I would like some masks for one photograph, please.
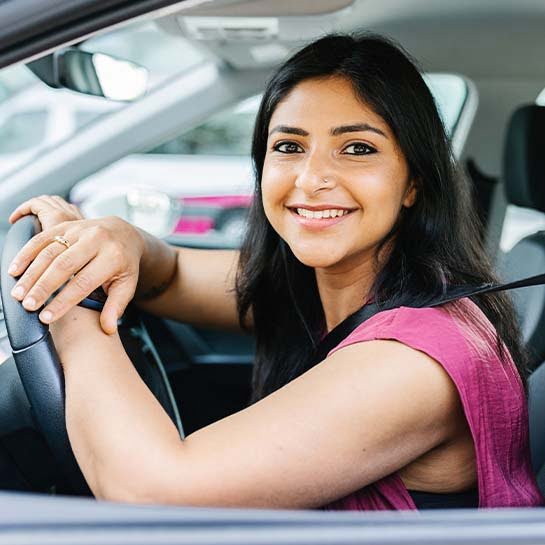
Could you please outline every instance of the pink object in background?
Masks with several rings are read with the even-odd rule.
[[[208,196],[184,197],[180,199],[182,206],[182,214],[174,230],[174,233],[187,234],[204,234],[214,229],[216,218],[221,212],[233,209],[248,208],[252,201],[252,195],[224,195],[222,196]],[[215,215],[212,210],[216,212]]]
[[[250,206],[252,199],[252,195],[226,195],[224,196],[209,196],[189,197],[185,197],[181,199],[183,205],[190,206],[202,205],[223,208],[246,207]]]
[[[195,216],[189,217],[181,217],[178,222],[174,230],[175,233],[203,234],[213,229],[214,225],[212,218],[207,217]]]

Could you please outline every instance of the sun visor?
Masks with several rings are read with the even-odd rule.
[[[217,7],[205,5],[162,20],[158,23],[169,32],[178,34],[193,42],[198,42],[215,56],[225,61],[238,69],[250,69],[271,67],[283,62],[290,53],[304,44],[328,33],[339,29],[342,21],[349,17],[354,0],[312,1],[287,2],[283,0],[273,2],[267,1],[239,2]]]

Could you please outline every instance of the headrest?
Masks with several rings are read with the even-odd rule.
[[[503,158],[505,190],[508,202],[518,206],[530,208],[545,212],[545,107],[532,104],[518,108],[513,114],[509,122]]]

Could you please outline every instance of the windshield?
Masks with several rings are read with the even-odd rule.
[[[43,152],[54,147],[100,117],[124,107],[128,103],[111,101],[100,97],[88,96],[67,90],[50,88],[33,74],[25,65],[17,65],[0,71],[0,175],[5,175],[30,161]],[[105,53],[118,58],[132,61],[148,69],[148,93],[170,78],[195,66],[202,60],[203,56],[194,46],[179,37],[174,37],[160,30],[155,24],[147,22],[118,30],[94,37],[81,44],[80,48],[87,51]]]

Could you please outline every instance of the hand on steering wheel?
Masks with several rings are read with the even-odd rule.
[[[64,378],[61,365],[48,325],[40,321],[36,312],[28,311],[11,296],[16,281],[7,269],[14,259],[22,262],[21,271],[26,269],[31,256],[37,254],[49,245],[52,237],[62,232],[78,242],[88,237],[77,238],[77,234],[86,232],[81,226],[87,226],[91,220],[66,220],[40,234],[40,225],[36,217],[28,213],[12,214],[11,219],[27,215],[16,221],[7,234],[3,245],[0,267],[0,293],[8,336],[19,375],[30,404],[33,417],[39,429],[43,434],[58,464],[58,473],[65,478],[58,491],[64,493],[91,494],[73,454],[66,429],[65,409]],[[162,367],[157,371],[160,362],[155,362],[155,375],[147,373],[150,379],[145,381],[183,433],[173,396],[166,373]],[[72,231],[69,226],[80,225],[80,229]],[[157,391],[167,394],[158,398]],[[89,229],[93,230],[95,225],[91,222]],[[56,258],[48,262],[51,267]],[[63,275],[68,276],[68,271],[64,270]],[[36,202],[31,205],[36,211]],[[32,288],[37,286],[35,281]]]
[[[13,259],[8,270],[9,274],[15,277],[22,275],[10,295],[22,302],[25,310],[36,311],[60,288],[65,285],[38,315],[42,323],[53,323],[101,285],[108,296],[100,320],[102,328],[109,335],[117,330],[117,322],[135,293],[139,272],[139,267],[145,244],[143,238],[135,227],[118,217],[109,217],[94,219],[84,219],[77,207],[68,203],[58,196],[41,196],[24,202],[14,210],[9,219],[11,223],[28,214],[36,214],[44,230],[29,240]]]

